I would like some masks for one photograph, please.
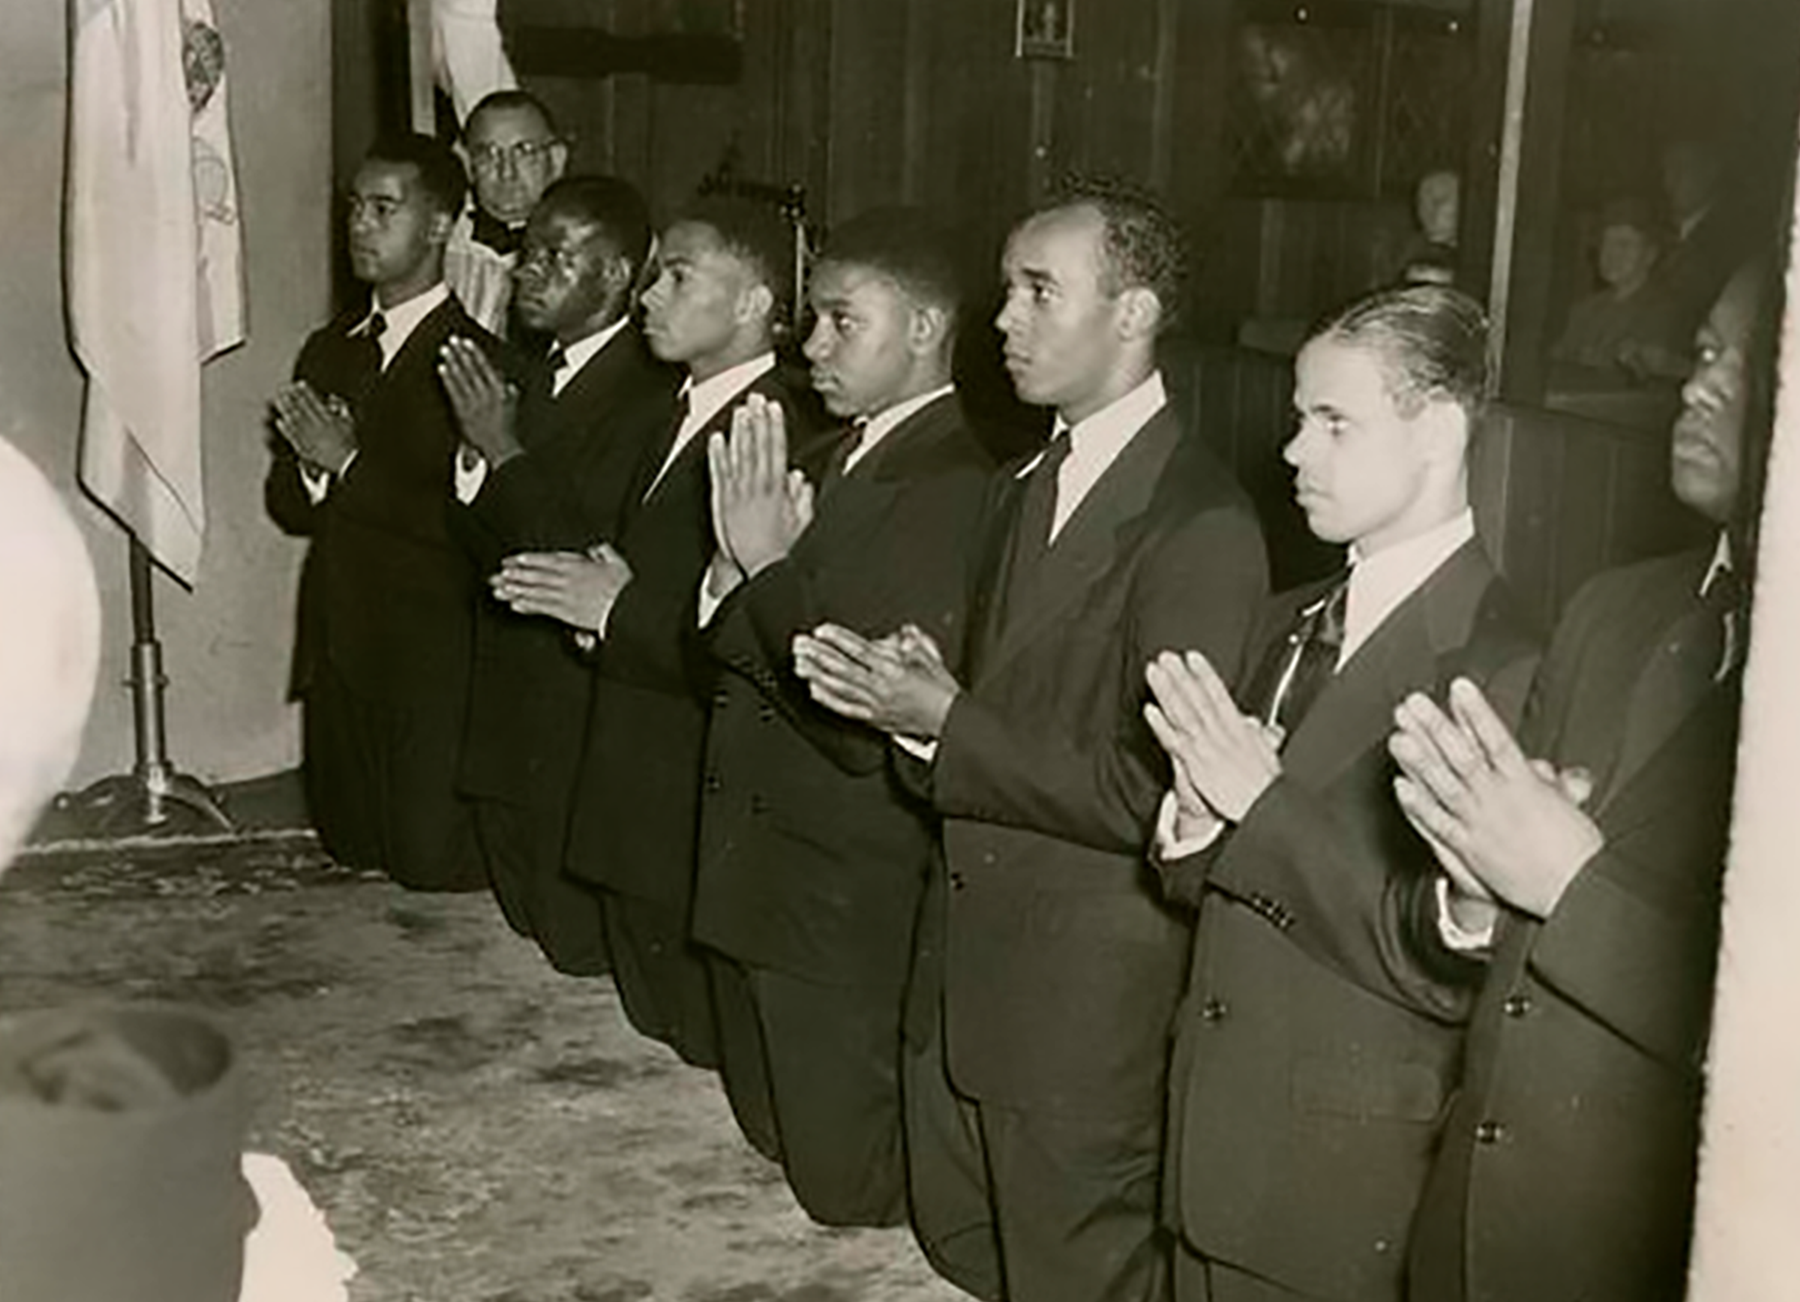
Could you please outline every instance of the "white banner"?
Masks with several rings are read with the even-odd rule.
[[[223,49],[207,0],[70,0],[72,25],[65,247],[69,323],[75,354],[89,378],[79,467],[83,486],[137,536],[158,561],[190,585],[198,572],[204,528],[199,363],[244,339],[238,207],[227,125]]]

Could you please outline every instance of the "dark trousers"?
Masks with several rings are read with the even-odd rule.
[[[403,886],[419,890],[480,890],[486,885],[468,806],[454,792],[464,719],[463,701],[392,702],[357,694],[327,662],[320,663],[304,695],[304,779],[310,815],[325,848],[341,865],[382,870]]]
[[[719,1065],[718,1035],[706,960],[689,938],[686,913],[652,902],[613,892],[604,892],[603,915],[613,974],[627,1018],[640,1033],[669,1045],[689,1064],[713,1069]]]
[[[516,932],[534,938],[553,968],[565,974],[583,976],[604,974],[609,968],[600,890],[566,876],[562,871],[565,820],[562,809],[541,809],[481,798],[472,802],[478,839],[488,879],[505,918]]]
[[[924,1255],[939,1274],[968,1293],[991,1302],[1003,1297],[1000,1248],[977,1106],[954,1090],[946,1071],[942,1028],[940,1023],[907,1040],[902,1053],[903,1110],[913,1228]]]
[[[724,1079],[734,1113],[753,1147],[782,1163],[797,1200],[814,1220],[827,1225],[888,1226],[905,1220],[906,1184],[900,1110],[900,992],[826,986],[762,967],[741,966],[725,956],[715,956],[712,966]]]
[[[1168,1242],[1157,1218],[1162,1139],[1160,1099],[1114,1113],[1015,1107],[961,1096],[947,1077],[940,1028],[906,1050],[907,1136],[915,1228],[926,1256],[941,1275],[979,1297],[1031,1302],[1160,1302],[1168,1296]]]
[[[1173,1268],[1175,1302],[1320,1302],[1309,1295],[1293,1292],[1271,1281],[1201,1255],[1183,1240],[1175,1251]]]
[[[1152,1108],[1115,1114],[1012,1107],[985,1102],[978,1103],[981,1135],[992,1180],[1008,1297],[1035,1302],[1158,1302],[1168,1296],[1168,1243],[1157,1218],[1162,1135],[1160,1111]]]

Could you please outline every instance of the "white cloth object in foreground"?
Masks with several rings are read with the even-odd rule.
[[[74,766],[98,671],[101,631],[101,606],[94,572],[79,530],[60,496],[30,459],[0,437],[0,611],[5,611],[6,633],[0,636],[0,871],[27,832],[41,806],[59,788]]]
[[[259,1221],[246,1239],[244,1268],[239,1302],[348,1302],[347,1283],[358,1274],[357,1262],[340,1250],[323,1215],[282,1159],[268,1154],[245,1153],[241,1168],[259,1206]]]

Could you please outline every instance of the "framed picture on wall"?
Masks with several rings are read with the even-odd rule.
[[[1072,59],[1074,54],[1075,0],[1016,0],[1016,56],[1022,58]]]

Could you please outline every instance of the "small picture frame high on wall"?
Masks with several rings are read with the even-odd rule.
[[[1075,0],[1016,0],[1016,56],[1020,58],[1059,59],[1074,59]]]

